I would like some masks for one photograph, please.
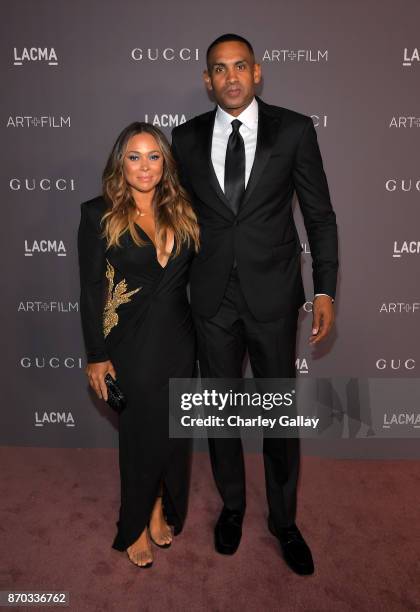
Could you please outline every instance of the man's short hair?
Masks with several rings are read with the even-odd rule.
[[[228,34],[221,35],[210,44],[207,50],[206,57],[206,62],[209,69],[209,57],[211,52],[213,48],[219,44],[226,42],[230,42],[235,41],[245,44],[248,48],[254,60],[255,59],[254,52],[253,48],[251,44],[248,40],[241,36],[233,33],[226,33]]]

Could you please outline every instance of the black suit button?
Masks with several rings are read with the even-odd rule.
[[[239,220],[235,220],[234,222],[234,226],[236,227],[239,226]]]

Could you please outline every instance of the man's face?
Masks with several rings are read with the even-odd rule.
[[[261,68],[259,64],[255,64],[253,57],[246,44],[238,41],[231,41],[218,44],[212,50],[209,57],[209,67],[204,72],[204,79],[207,89],[213,93],[218,104],[225,110],[234,116],[238,116],[250,103],[254,97],[255,87],[261,80]]]

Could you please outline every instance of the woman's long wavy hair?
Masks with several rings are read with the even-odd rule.
[[[174,257],[178,255],[183,243],[192,244],[197,252],[199,247],[199,228],[196,216],[189,201],[187,194],[180,184],[174,159],[171,152],[169,144],[164,134],[158,129],[150,124],[143,122],[134,122],[125,128],[118,137],[109,156],[102,178],[103,195],[108,204],[109,208],[101,220],[104,225],[103,235],[106,239],[108,248],[112,246],[120,246],[120,238],[127,230],[138,247],[147,243],[139,237],[134,221],[137,211],[130,187],[124,177],[123,162],[129,140],[132,136],[142,133],[148,133],[154,137],[163,156],[163,171],[162,178],[156,188],[152,204],[154,211],[156,232],[155,232],[157,247],[166,246],[167,232],[169,228],[174,233],[175,249]]]

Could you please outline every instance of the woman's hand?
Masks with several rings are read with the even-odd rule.
[[[116,379],[116,373],[112,363],[109,359],[108,361],[88,364],[85,370],[89,380],[90,385],[96,393],[100,399],[107,401],[108,393],[104,379],[107,373],[110,373],[113,378]]]

